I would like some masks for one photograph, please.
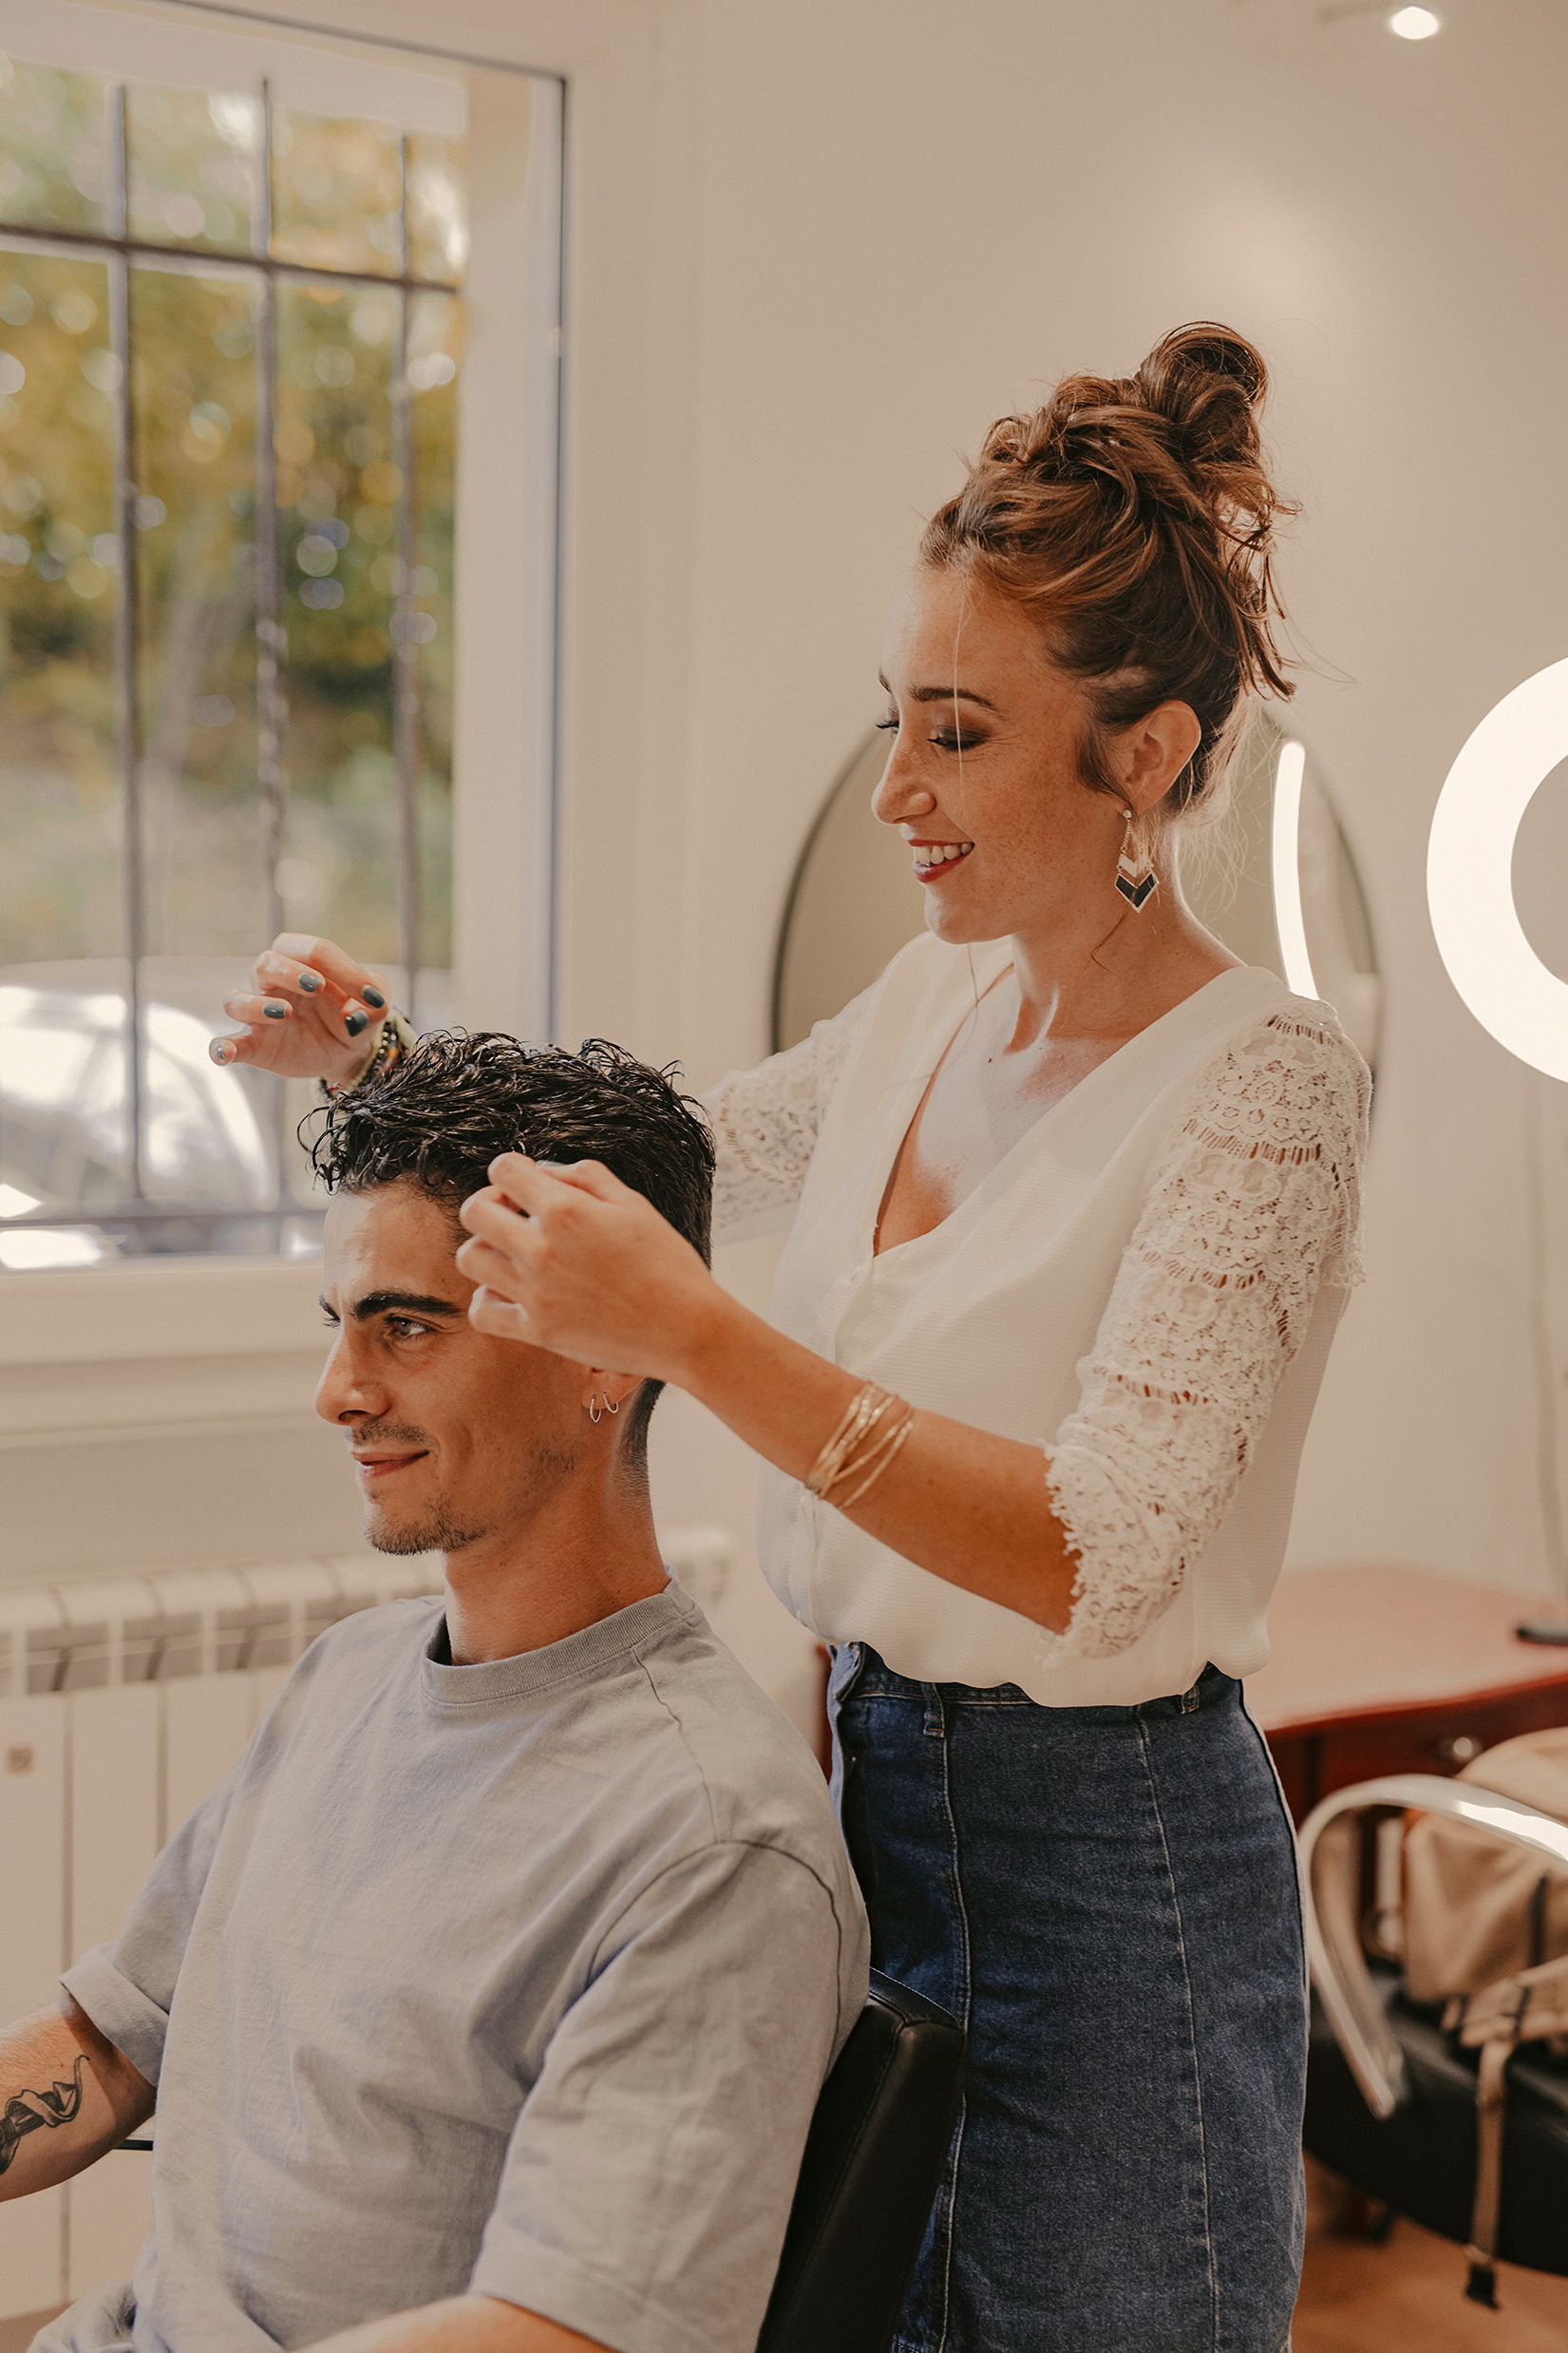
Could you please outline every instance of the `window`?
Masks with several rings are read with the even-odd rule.
[[[425,1024],[451,1016],[455,565],[468,255],[466,70],[416,73],[202,31],[195,44],[150,17],[172,71],[122,76],[81,62],[82,8],[41,11],[35,47],[49,50],[51,18],[78,32],[78,55],[0,58],[0,1269],[70,1265],[158,1252],[298,1253],[313,1248],[319,1215],[293,1130],[311,1092],[212,1065],[205,1049],[224,995],[276,929],[328,932],[390,971],[398,996]]]

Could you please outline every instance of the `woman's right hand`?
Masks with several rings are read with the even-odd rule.
[[[212,1059],[223,1067],[244,1061],[284,1077],[319,1077],[337,1087],[352,1085],[368,1065],[378,1044],[390,997],[383,977],[357,963],[333,942],[323,939],[284,933],[255,960],[252,989],[233,992],[224,1000],[224,1012],[242,1026],[236,1033],[215,1038],[208,1049]]]

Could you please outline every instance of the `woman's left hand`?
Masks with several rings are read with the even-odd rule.
[[[458,1266],[478,1286],[467,1312],[476,1327],[494,1336],[520,1340],[606,1371],[677,1382],[693,1334],[725,1298],[699,1255],[647,1200],[595,1161],[544,1166],[520,1154],[504,1154],[490,1164],[491,1185],[463,1202],[459,1217],[471,1237],[457,1252]]]

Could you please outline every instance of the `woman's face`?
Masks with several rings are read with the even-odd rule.
[[[1035,620],[962,572],[917,567],[905,581],[889,617],[882,678],[889,695],[890,757],[872,802],[876,814],[909,841],[916,874],[927,890],[927,924],[943,939],[957,943],[1113,922],[1124,903],[1115,896],[1114,878],[1125,833],[1122,802],[1081,782],[1078,753],[1089,714],[1080,685],[1051,662]],[[1112,741],[1112,759],[1143,808],[1162,764],[1141,758],[1136,738],[1150,722]],[[1195,743],[1198,724],[1183,706],[1164,706],[1189,719]]]

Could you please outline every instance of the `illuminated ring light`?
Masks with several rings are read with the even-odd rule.
[[[1455,988],[1477,1021],[1515,1056],[1547,1075],[1568,1081],[1568,983],[1551,972],[1532,948],[1519,919],[1512,883],[1513,848],[1527,807],[1548,774],[1568,753],[1568,659],[1535,674],[1500,701],[1471,733],[1453,764],[1434,809],[1427,855],[1427,898],[1436,943]]]

